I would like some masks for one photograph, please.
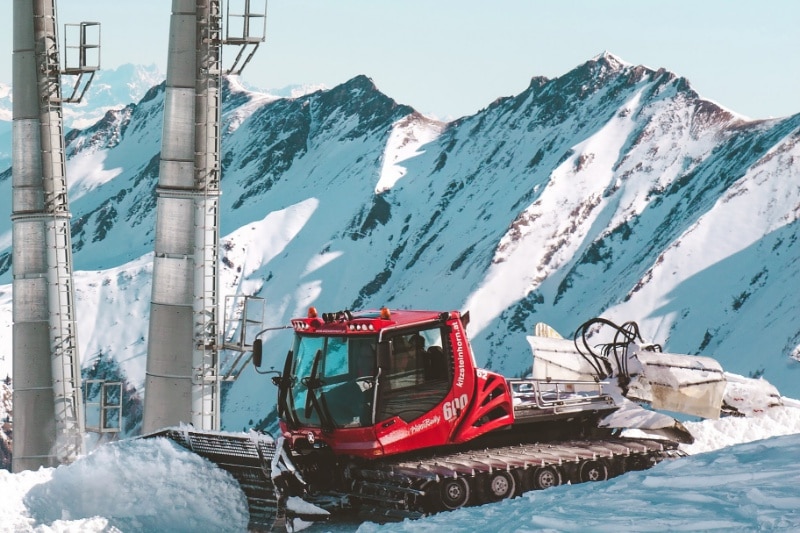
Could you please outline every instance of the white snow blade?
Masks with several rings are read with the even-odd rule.
[[[632,399],[650,403],[653,408],[658,409],[689,414],[709,419],[719,418],[726,387],[725,375],[721,366],[716,360],[708,357],[648,351],[632,344],[628,350],[629,357],[637,359],[641,364],[641,374],[632,375],[626,396]]]
[[[620,372],[619,363],[612,358],[593,360],[579,351],[574,341],[548,336],[529,336],[528,340],[533,352],[532,378],[540,380],[601,380],[610,377],[617,377],[628,398],[649,404],[655,409],[677,412],[708,418],[719,418],[726,385],[724,373],[720,365],[716,360],[706,357],[649,351],[634,343],[627,345],[623,359],[624,370]],[[609,375],[601,375],[598,370],[610,370]]]

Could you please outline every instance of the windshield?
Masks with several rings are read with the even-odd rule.
[[[309,427],[333,426],[337,428],[371,426],[376,358],[377,336],[361,337],[333,337],[296,335],[289,377],[290,383],[287,400],[290,417],[302,426]]]

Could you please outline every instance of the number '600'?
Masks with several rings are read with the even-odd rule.
[[[463,394],[459,397],[454,399],[443,404],[443,415],[446,420],[450,420],[454,418],[460,414],[460,411],[466,407],[468,400],[467,394]]]

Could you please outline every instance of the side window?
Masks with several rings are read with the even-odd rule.
[[[445,398],[450,388],[450,366],[445,355],[442,329],[438,328],[402,333],[389,339],[390,351],[389,361],[382,380],[378,414],[380,419],[384,419],[397,416],[408,422],[426,414]]]
[[[350,374],[353,379],[364,377],[374,376],[376,371],[375,369],[376,363],[376,353],[377,343],[375,338],[371,337],[367,338],[350,338]]]

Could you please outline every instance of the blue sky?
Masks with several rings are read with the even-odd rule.
[[[605,50],[630,63],[665,68],[688,79],[702,96],[755,119],[800,113],[800,2],[793,0],[679,0],[663,1],[633,0],[577,0],[565,1],[509,0],[269,0],[266,42],[243,74],[248,83],[264,88],[279,88],[292,84],[322,84],[332,87],[362,73],[372,78],[380,90],[400,102],[441,118],[452,118],[473,113],[498,97],[517,94],[526,88],[532,76],[557,77]],[[94,20],[102,23],[102,68],[113,68],[125,63],[156,64],[165,72],[171,2],[167,0],[58,0],[60,24]],[[11,83],[11,14],[13,2],[2,2],[9,15],[0,17],[0,48],[8,51],[0,57],[0,81]],[[235,52],[227,47],[223,57],[231,58]]]

